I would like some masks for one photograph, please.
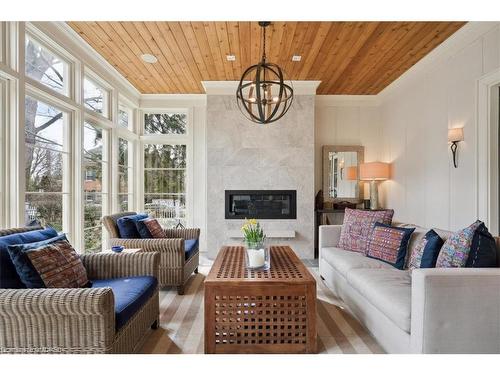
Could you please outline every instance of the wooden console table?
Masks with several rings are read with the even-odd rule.
[[[240,246],[226,246],[221,249],[205,281],[205,300],[205,353],[316,353],[316,281],[290,247],[286,246],[274,246],[270,247],[271,259],[271,269],[267,271],[248,271],[245,266],[245,249]]]

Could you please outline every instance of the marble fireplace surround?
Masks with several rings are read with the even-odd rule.
[[[245,118],[237,106],[235,95],[238,82],[226,82],[203,81],[207,96],[207,248],[209,258],[214,258],[222,245],[242,244],[242,239],[237,237],[243,220],[225,220],[225,190],[297,190],[297,219],[283,220],[259,220],[270,237],[269,242],[290,245],[301,258],[312,258],[314,253],[314,133],[315,93],[319,81],[294,81],[294,101],[288,113],[277,122],[267,125],[254,124]]]

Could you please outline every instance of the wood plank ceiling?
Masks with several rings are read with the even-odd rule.
[[[321,80],[318,94],[377,94],[462,26],[465,22],[273,22],[268,29],[266,40],[268,61],[279,64],[292,80]],[[203,93],[202,80],[239,80],[243,70],[259,61],[261,54],[261,30],[257,22],[69,22],[70,26],[138,89],[141,93]],[[139,56],[146,52],[159,58],[156,64],[146,64]],[[292,55],[302,55],[301,62],[291,62]],[[236,60],[232,62],[226,60],[226,55],[236,55]]]

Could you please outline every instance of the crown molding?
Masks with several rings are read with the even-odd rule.
[[[201,81],[207,95],[235,95],[238,86],[240,81]],[[294,92],[294,95],[316,95],[316,90],[319,85],[321,81],[292,81],[291,80]]]
[[[419,80],[421,77],[437,67],[443,62],[455,55],[461,50],[468,46],[488,32],[499,26],[500,22],[468,22],[442,43],[424,57],[379,93],[377,95],[381,103],[391,96],[395,94],[401,89]]]
[[[33,26],[52,37],[73,56],[98,75],[119,89],[122,94],[127,96],[131,100],[138,103],[141,93],[134,86],[103,57],[94,49],[76,32],[65,22],[58,21],[56,22],[30,22]]]

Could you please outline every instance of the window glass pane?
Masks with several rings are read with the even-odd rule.
[[[119,138],[119,155],[118,164],[124,166],[128,166],[128,141],[121,138]]]
[[[102,250],[102,226],[98,226],[93,228],[85,229],[84,232],[84,247],[86,253],[99,252]]]
[[[50,226],[59,231],[63,231],[62,214],[63,216],[63,194],[51,193],[26,193],[25,198],[25,225],[28,226],[35,225]]]
[[[129,211],[129,202],[133,201],[132,200],[132,196],[129,194],[119,194],[118,197],[118,204],[120,212],[124,212]]]
[[[119,193],[127,193],[128,191],[128,168],[120,166],[119,167]]]
[[[119,105],[118,116],[118,124],[123,127],[125,128],[129,128],[131,124],[130,119],[130,115],[131,111],[127,108],[123,106]]]
[[[144,120],[145,134],[186,134],[187,122],[187,115],[184,113],[161,113],[159,114],[145,114]]]
[[[25,42],[25,71],[26,75],[58,92],[67,95],[67,79],[66,75],[68,70],[67,65],[61,58],[28,36],[27,35]]]
[[[145,168],[186,168],[186,145],[173,145],[163,144],[159,145],[147,144],[145,147],[144,158],[145,164]]]
[[[185,184],[186,174],[186,145],[160,145],[146,144],[144,148],[145,167],[144,174],[145,209],[165,226],[172,227],[180,223],[186,226],[186,211],[185,200],[186,188]]]
[[[26,190],[25,201],[25,219],[27,225],[33,224],[50,225],[62,231],[63,199],[63,193],[65,192],[64,177],[66,173],[68,154],[64,143],[66,130],[64,113],[54,107],[30,97],[26,97],[25,102],[25,186]]]
[[[84,82],[84,103],[85,107],[93,111],[101,114],[107,117],[107,107],[106,109],[107,101],[107,91],[100,87],[92,81],[85,77]]]

